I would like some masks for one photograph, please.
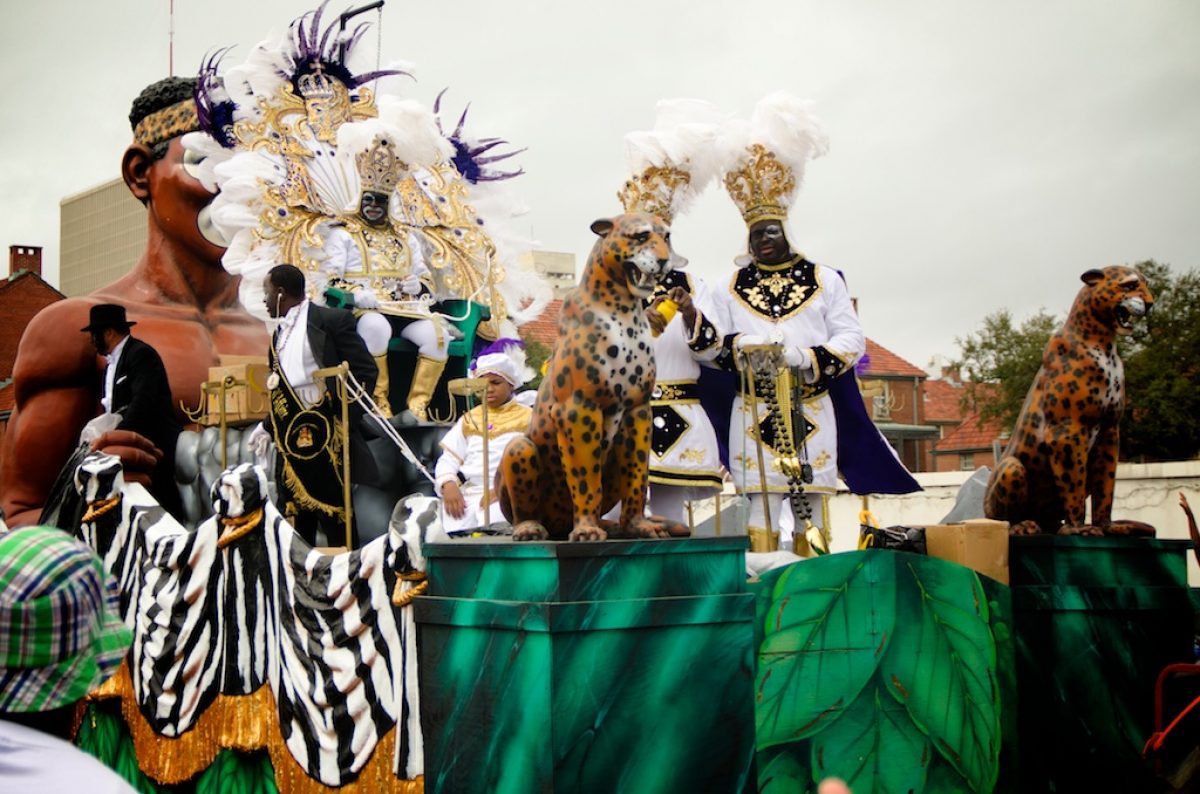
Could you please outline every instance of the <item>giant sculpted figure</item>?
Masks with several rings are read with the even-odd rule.
[[[195,407],[209,367],[219,363],[219,354],[264,355],[269,341],[264,325],[243,309],[238,300],[239,279],[229,275],[221,265],[222,248],[208,222],[206,208],[212,197],[190,173],[191,163],[180,136],[198,129],[194,98],[194,79],[169,78],[148,86],[134,102],[130,115],[135,139],[122,156],[122,175],[131,193],[147,207],[148,241],[143,255],[128,275],[86,297],[64,300],[45,308],[32,320],[21,339],[14,371],[16,405],[5,436],[3,463],[0,472],[0,498],[10,527],[35,522],[58,473],[77,444],[82,426],[99,412],[101,361],[86,335],[77,331],[88,323],[89,307],[102,302],[124,304],[130,319],[138,323],[139,337],[156,349],[166,366],[178,420],[187,423],[179,404]],[[115,431],[100,439],[99,446],[121,456],[132,479],[151,469],[157,452],[145,438],[131,432]]]

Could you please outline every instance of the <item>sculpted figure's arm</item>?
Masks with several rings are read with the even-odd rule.
[[[62,311],[63,303],[57,303],[42,311],[31,321],[22,338],[14,367],[15,405],[4,439],[3,465],[0,469],[0,489],[7,522],[11,527],[33,524],[38,519],[45,500],[62,466],[79,443],[79,433],[84,424],[97,413],[99,373],[97,357],[85,334],[63,334],[63,326],[76,329],[86,324],[86,308],[76,312]]]
[[[9,527],[28,525],[38,521],[47,496],[64,464],[78,445],[80,430],[99,411],[99,362],[86,334],[74,331],[87,323],[88,307],[84,302],[67,300],[51,305],[34,317],[22,337],[14,367],[15,407],[3,440],[3,463],[0,467],[0,497]],[[105,437],[100,438],[105,451],[125,453],[119,455],[129,468],[126,479],[136,479],[138,470],[148,471],[156,461],[149,441],[134,434],[120,434],[120,449],[108,449]]]

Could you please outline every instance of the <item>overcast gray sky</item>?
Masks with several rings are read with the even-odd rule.
[[[542,248],[575,252],[581,267],[591,243],[590,221],[620,211],[614,194],[623,179],[621,136],[652,124],[655,101],[666,96],[699,96],[744,117],[764,93],[779,89],[813,99],[832,140],[830,155],[812,163],[790,222],[792,243],[811,258],[845,271],[868,335],[916,364],[957,352],[954,340],[976,329],[982,316],[1007,306],[1021,319],[1042,307],[1063,314],[1088,267],[1156,258],[1182,270],[1200,265],[1200,4],[1189,0],[846,1],[643,0],[416,3],[389,0],[382,16],[382,58],[414,61],[417,81],[402,84],[405,95],[428,103],[446,85],[451,109],[471,100],[471,128],[530,148],[520,159],[528,173],[514,184],[531,209],[526,221]],[[59,199],[118,175],[119,158],[131,138],[126,118],[130,101],[146,84],[167,74],[169,0],[3,1],[0,54],[5,83],[0,102],[0,243],[44,245],[50,278],[57,278]],[[237,45],[226,66],[241,62],[252,45],[312,6],[303,0],[175,0],[175,72],[192,75],[209,47]],[[674,228],[674,241],[696,272],[710,281],[726,277],[744,244],[745,226],[726,196],[714,186]],[[333,13],[359,3],[333,1]],[[373,30],[362,44],[374,57]]]

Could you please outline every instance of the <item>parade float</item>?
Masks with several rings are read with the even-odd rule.
[[[1002,520],[1044,522],[974,567],[926,555],[912,533],[885,533],[863,520],[873,548],[791,560],[748,578],[746,528],[731,504],[712,530],[690,538],[518,543],[502,535],[450,538],[440,531],[440,505],[421,484],[437,436],[427,423],[381,422],[372,443],[388,449],[388,484],[353,496],[361,540],[342,549],[313,548],[272,504],[270,472],[252,464],[225,392],[249,394],[255,376],[245,369],[210,384],[215,425],[188,438],[188,516],[170,516],[106,454],[80,454],[70,467],[71,489],[49,510],[96,550],[117,582],[134,639],[127,663],[80,708],[76,741],[143,791],[713,791],[806,792],[828,775],[845,778],[856,792],[1172,791],[1141,750],[1154,731],[1172,768],[1185,768],[1193,747],[1172,746],[1153,715],[1156,675],[1170,665],[1191,660],[1195,608],[1186,580],[1186,543],[1092,532],[1059,534],[1044,512]],[[377,94],[345,66],[357,35],[339,39],[316,11],[217,80],[213,60],[202,78],[209,136],[192,135],[187,146],[203,155],[201,180],[220,193],[212,212],[230,235],[225,267],[242,278],[243,303],[257,312],[265,268],[289,258],[311,275],[313,293],[383,316],[395,332],[413,319],[463,332],[461,357],[469,357],[476,336],[504,336],[539,297],[505,270],[501,228],[482,212],[479,165],[496,142],[471,142],[416,104]],[[413,350],[387,339],[392,402],[405,405]],[[406,299],[401,288],[419,250],[440,305]],[[941,528],[966,546],[998,535],[995,521]],[[362,196],[382,192],[389,208],[385,224],[371,223]],[[445,386],[454,373],[439,374],[443,413],[463,407]],[[327,260],[335,237],[351,255],[336,267]]]

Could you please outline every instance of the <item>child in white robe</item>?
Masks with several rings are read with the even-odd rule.
[[[488,380],[485,398],[488,406],[487,426],[483,421],[483,406],[476,406],[462,416],[441,441],[442,452],[435,466],[435,488],[443,507],[443,528],[447,533],[488,526],[490,522],[502,521],[495,488],[489,489],[489,506],[484,505],[484,480],[492,486],[505,445],[517,436],[528,432],[532,409],[513,398],[514,389],[526,383],[535,374],[526,366],[524,347],[518,340],[502,339],[483,350],[472,365],[471,376]],[[484,464],[483,440],[486,432],[489,453]]]

